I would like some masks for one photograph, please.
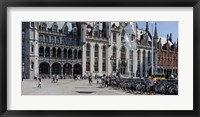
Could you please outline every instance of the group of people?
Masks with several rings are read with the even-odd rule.
[[[57,81],[61,78],[60,77],[59,75],[55,75],[55,73],[52,77],[52,83],[54,83],[59,82]]]

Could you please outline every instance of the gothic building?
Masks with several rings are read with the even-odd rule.
[[[166,39],[159,37],[157,31],[157,27],[155,24],[154,35],[150,34],[148,23],[147,21],[145,30],[139,28],[136,22],[133,28],[135,33],[131,35],[131,40],[136,40],[137,44],[137,50],[132,50],[128,47],[124,41],[125,28],[126,24],[125,22],[22,22],[22,73],[23,77],[30,78],[34,78],[34,76],[39,76],[50,77],[54,74],[59,74],[60,76],[67,77],[71,75],[79,74],[83,76],[88,75],[96,76],[94,75],[102,76],[103,74],[107,75],[111,75],[120,74],[121,77],[136,77],[140,76],[143,77],[149,75],[152,68],[152,41],[153,39],[154,65],[154,73],[159,73],[168,74],[177,73],[178,67],[178,51],[177,44],[172,42],[172,35]]]
[[[82,52],[81,41],[80,30],[78,29],[79,23],[71,23],[72,27],[73,28],[69,31],[66,21],[62,27],[58,27],[58,24],[55,22],[52,23],[48,22],[23,22],[22,25],[22,46],[23,44],[22,51],[22,69],[23,67],[22,74],[23,76],[28,78],[32,78],[35,76],[50,76],[54,74],[60,74],[61,76],[65,75],[78,74],[82,74]]]
[[[172,42],[172,34],[171,32],[169,37],[167,34],[166,42],[163,42],[164,39],[160,38],[158,42],[157,55],[158,60],[157,61],[157,71],[158,73],[167,75],[168,78],[172,73],[176,78],[178,74],[178,43],[174,42]]]

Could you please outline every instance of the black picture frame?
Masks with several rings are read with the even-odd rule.
[[[38,116],[44,116],[49,117],[56,116],[54,117],[65,116],[81,117],[84,116],[121,116],[119,117],[126,116],[153,117],[164,117],[168,116],[173,117],[196,117],[200,116],[200,100],[199,102],[200,93],[199,70],[198,72],[199,66],[199,54],[200,50],[199,43],[200,45],[199,39],[200,33],[198,33],[200,30],[200,0],[114,0],[116,1],[110,0],[53,0],[1,0],[0,3],[0,57],[0,95],[1,97],[0,102],[1,108],[0,113],[2,117],[8,117],[12,116],[16,117],[33,116],[33,117]],[[193,7],[193,37],[194,35],[193,42],[193,70],[194,68],[192,79],[193,76],[193,90],[194,88],[193,97],[194,98],[193,105],[194,106],[193,110],[183,110],[185,111],[179,110],[167,110],[157,111],[159,110],[146,111],[142,110],[138,111],[119,110],[121,111],[101,110],[97,110],[89,111],[91,110],[83,111],[78,110],[66,111],[52,111],[44,110],[46,111],[37,110],[31,111],[19,110],[21,111],[13,110],[7,110],[7,70],[8,72],[7,65],[7,11],[7,7],[51,7],[91,7],[89,6],[97,7]]]

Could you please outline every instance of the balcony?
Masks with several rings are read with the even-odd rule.
[[[49,62],[60,62],[63,63],[61,62],[67,63],[65,62],[70,63],[82,63],[82,59],[76,59],[62,58],[48,57],[39,57],[38,60],[39,58],[39,62],[44,62],[42,61]]]

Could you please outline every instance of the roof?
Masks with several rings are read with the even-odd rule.
[[[64,21],[58,21],[56,22],[58,26],[58,29],[62,29],[62,28],[65,23]],[[55,22],[48,21],[47,23],[46,21],[47,27],[47,29],[52,27],[52,24]],[[67,22],[68,30],[69,31],[73,30],[72,29],[72,23],[71,22]]]

